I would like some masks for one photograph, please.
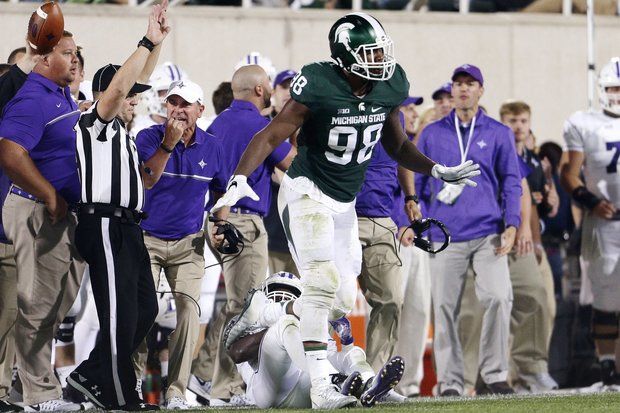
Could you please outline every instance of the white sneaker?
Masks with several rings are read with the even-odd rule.
[[[189,390],[198,396],[202,397],[207,400],[211,400],[210,392],[212,387],[212,381],[205,381],[196,376],[192,374],[189,381],[187,388]]]
[[[165,409],[172,410],[186,410],[190,408],[191,407],[187,404],[186,400],[178,396],[176,396],[167,400],[165,404]]]
[[[393,390],[390,390],[384,395],[378,398],[377,402],[382,403],[404,403],[408,401],[408,398],[405,396],[400,394]]]
[[[357,398],[354,396],[349,396],[341,394],[336,386],[328,382],[324,384],[313,386],[312,385],[310,393],[313,409],[335,409],[349,407],[353,407],[357,405]]]
[[[69,411],[78,411],[82,410],[82,406],[79,404],[68,402],[62,399],[54,399],[48,401],[32,405],[25,406],[23,411],[30,412],[36,412]]]
[[[262,290],[254,289],[249,291],[247,297],[246,295],[244,306],[240,314],[232,318],[225,328],[223,336],[224,343],[227,349],[228,348],[249,329],[261,327],[259,323],[259,319],[261,312],[269,301]]]
[[[245,394],[237,395],[236,394],[231,397],[229,401],[224,401],[226,400],[212,398],[210,402],[210,407],[256,407],[254,400],[249,396]]]
[[[531,393],[545,393],[550,391],[555,390],[559,387],[557,383],[547,372],[543,373],[529,374],[524,374],[518,375],[522,385]]]

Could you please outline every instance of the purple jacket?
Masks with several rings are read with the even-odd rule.
[[[436,196],[442,188],[442,181],[416,173],[416,191],[423,203],[427,216],[438,219],[444,223],[451,233],[453,242],[463,242],[502,232],[506,226],[520,226],[521,174],[516,153],[513,134],[510,128],[487,116],[480,109],[476,116],[476,122],[467,159],[479,164],[481,174],[473,179],[478,183],[477,187],[465,187],[462,193],[453,205],[447,205],[436,200]],[[455,126],[453,110],[449,115],[429,125],[422,131],[418,146],[419,150],[439,164],[450,166],[456,166],[462,161]],[[431,235],[439,236],[438,232]]]

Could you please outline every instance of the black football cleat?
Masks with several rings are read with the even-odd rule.
[[[371,407],[383,396],[397,385],[403,376],[405,367],[403,358],[396,356],[389,360],[375,376],[360,397],[361,404],[365,407]]]
[[[355,371],[349,375],[342,383],[340,392],[344,395],[350,396],[354,396],[359,399],[361,395],[364,382],[359,371]]]

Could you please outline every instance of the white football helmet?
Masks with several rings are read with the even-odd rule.
[[[599,92],[599,96],[601,108],[608,112],[618,115],[620,115],[620,93],[611,93],[607,91],[607,88],[612,87],[620,87],[620,57],[614,57],[603,67],[599,74],[598,82]]]
[[[157,66],[153,72],[149,80],[149,84],[151,88],[142,94],[147,108],[148,114],[153,114],[165,117],[167,116],[164,98],[160,97],[160,92],[165,91],[167,92],[171,83],[175,81],[188,79],[186,72],[177,65],[171,62],[166,62],[161,65]]]
[[[262,290],[267,298],[272,301],[275,302],[289,301],[297,298],[301,295],[303,287],[300,278],[296,275],[285,271],[281,271],[268,276],[262,284]]]
[[[235,71],[244,66],[253,65],[258,65],[262,67],[268,75],[270,80],[273,81],[277,73],[276,69],[271,60],[257,52],[251,52],[245,56],[235,65],[234,69]]]

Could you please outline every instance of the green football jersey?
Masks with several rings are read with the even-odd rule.
[[[390,112],[408,97],[409,83],[401,66],[397,65],[393,76],[388,81],[374,81],[371,91],[363,97],[355,96],[340,69],[334,62],[318,62],[304,66],[291,83],[291,97],[309,108],[313,114],[303,125],[298,138],[298,154],[287,172],[292,178],[304,176],[310,179],[325,193],[337,201],[348,202],[354,200],[363,183],[367,167],[371,159],[373,148],[381,137],[383,126]]]

